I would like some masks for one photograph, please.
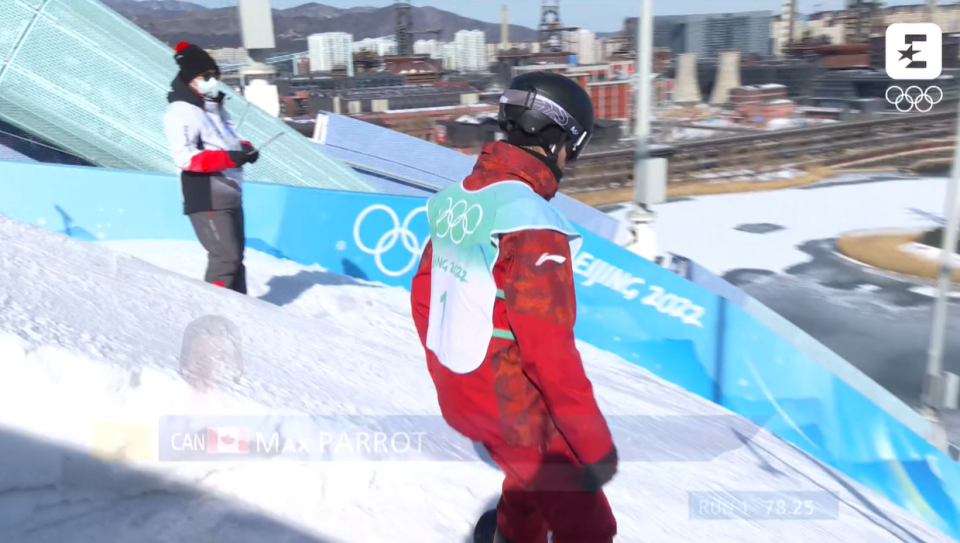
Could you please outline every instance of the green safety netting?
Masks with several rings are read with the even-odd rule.
[[[0,119],[101,167],[169,173],[177,172],[169,156],[162,119],[167,106],[166,95],[177,68],[170,48],[96,0],[0,0]],[[350,168],[323,153],[312,141],[229,90],[228,110],[244,138],[258,145],[281,131],[289,134],[276,140],[256,164],[245,167],[248,179],[290,185],[369,192],[375,191]]]

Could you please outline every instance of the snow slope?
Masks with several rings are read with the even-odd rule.
[[[195,413],[274,416],[283,435],[296,435],[304,419],[275,418],[300,414],[406,416],[439,414],[408,309],[406,291],[361,283],[249,251],[251,297],[236,295],[119,252],[123,250],[198,278],[204,256],[193,243],[153,242],[113,244],[113,248],[84,243],[0,217],[0,455],[0,529],[4,542],[157,541],[465,542],[474,519],[495,500],[502,475],[477,457],[468,444],[450,442],[450,450],[379,461],[337,456],[326,462],[280,458],[265,462],[107,464],[89,459],[90,427],[97,420],[151,421],[162,415]],[[820,542],[951,541],[901,509],[813,461],[793,447],[762,431],[756,435],[746,422],[611,355],[581,344],[586,366],[604,412],[612,419],[624,464],[608,491],[624,542]],[[204,314],[222,314],[237,323],[243,335],[245,376],[197,405],[176,371],[183,327]],[[772,491],[790,504],[798,491],[834,492],[839,500],[839,518],[828,520],[694,520],[688,508],[692,491]],[[737,443],[704,458],[692,459],[693,454],[719,442]],[[734,432],[753,438],[742,445]]]

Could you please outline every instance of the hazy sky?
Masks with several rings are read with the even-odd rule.
[[[623,17],[639,14],[640,0],[561,0],[563,23],[597,31],[613,31],[622,28]],[[432,6],[480,20],[499,22],[501,6],[508,5],[511,22],[533,28],[538,25],[540,0],[410,0],[414,6]],[[653,0],[654,12],[658,15],[708,13],[719,12],[721,4],[725,12],[764,10],[779,13],[783,4],[783,0]],[[799,9],[803,14],[821,10],[840,9],[845,4],[845,0],[798,0]],[[381,7],[392,5],[395,0],[317,0],[321,3],[338,7],[370,6]],[[236,0],[190,0],[196,3],[217,7],[236,4]],[[305,0],[272,0],[274,7],[283,8],[305,3]],[[893,0],[885,3],[892,5],[921,4],[924,0]],[[941,4],[952,3],[953,0],[940,0]]]

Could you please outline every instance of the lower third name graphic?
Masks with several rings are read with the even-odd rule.
[[[255,432],[242,428],[217,428],[191,432],[175,432],[170,435],[167,443],[161,443],[161,456],[180,456],[192,453],[219,454],[282,455],[286,454],[307,455],[382,455],[389,456],[423,452],[425,432],[379,432],[373,431],[313,432],[308,436],[286,437],[279,432]]]

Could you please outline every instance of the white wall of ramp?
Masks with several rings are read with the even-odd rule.
[[[5,459],[0,468],[0,530],[9,542],[218,540],[230,533],[232,541],[276,540],[314,542],[465,541],[475,518],[496,497],[502,475],[476,458],[442,462],[430,457],[347,462],[276,458],[270,462],[97,464],[87,457],[91,424],[101,420],[156,421],[158,416],[191,413],[190,393],[175,374],[183,327],[201,315],[215,313],[231,318],[242,330],[246,367],[241,383],[224,387],[199,407],[207,414],[329,415],[437,416],[438,410],[403,290],[370,286],[252,253],[251,297],[240,296],[180,275],[201,268],[203,255],[193,243],[152,242],[101,247],[0,218],[0,369],[0,446]],[[701,461],[676,461],[676,447],[661,432],[616,434],[625,462],[609,491],[623,542],[857,542],[950,541],[906,512],[817,463],[775,437],[760,431],[746,444]],[[602,408],[613,421],[703,416],[715,421],[692,441],[702,446],[744,428],[729,413],[608,354],[580,345]],[[778,492],[787,499],[801,490],[837,495],[839,518],[819,521],[691,520],[689,507],[690,491]],[[297,295],[282,307],[259,300],[285,284]],[[292,423],[280,429],[290,435],[312,430]],[[171,268],[164,270],[131,255]],[[641,452],[656,459],[638,461]]]

